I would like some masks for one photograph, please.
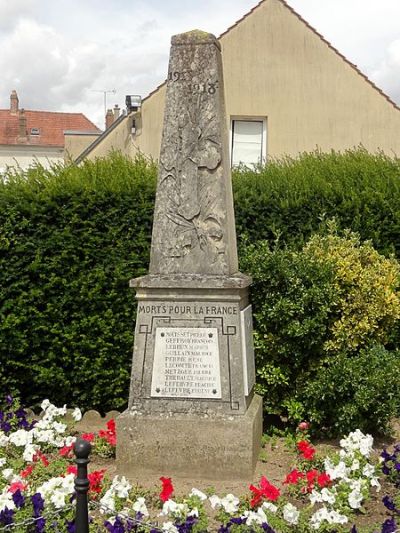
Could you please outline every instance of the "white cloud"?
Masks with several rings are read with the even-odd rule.
[[[388,46],[385,56],[378,68],[371,73],[371,79],[397,102],[400,103],[400,39],[397,39]]]
[[[82,112],[101,127],[104,123],[103,94],[99,91],[116,89],[116,94],[107,94],[107,108],[117,103],[124,108],[125,94],[140,94],[144,96],[164,80],[166,74],[171,35],[197,28],[219,35],[257,4],[259,0],[184,0],[75,0],[0,0],[0,66],[3,81],[0,87],[0,108],[8,107],[9,95],[12,89],[17,89],[21,106],[27,108]],[[382,0],[378,3],[366,0],[286,0],[289,4],[307,20],[350,60],[355,63],[380,86],[400,102],[400,92],[396,86],[399,73],[398,52],[400,7],[400,0]]]

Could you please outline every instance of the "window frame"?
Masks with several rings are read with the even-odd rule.
[[[234,140],[233,136],[234,132],[234,121],[251,122],[262,122],[262,126],[261,159],[259,163],[264,164],[267,162],[267,116],[259,116],[237,115],[230,116],[229,139],[229,147],[230,165],[233,169],[233,144]],[[251,163],[254,165],[258,163]]]

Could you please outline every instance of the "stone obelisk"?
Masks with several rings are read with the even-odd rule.
[[[213,35],[196,30],[172,37],[153,229],[149,275],[132,280],[138,302],[129,407],[117,420],[118,441],[117,462],[119,471],[132,477],[145,474],[234,479],[251,477],[258,455],[262,430],[262,400],[254,392],[255,375],[251,311],[248,294],[251,279],[238,271],[237,252],[224,98],[223,76],[220,45]]]

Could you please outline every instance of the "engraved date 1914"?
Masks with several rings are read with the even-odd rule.
[[[218,81],[196,82],[193,83],[191,75],[190,71],[174,71],[168,73],[168,81],[173,82],[179,82],[190,81],[192,82],[187,85],[190,91],[194,93],[205,93],[211,95],[215,94],[218,87]]]

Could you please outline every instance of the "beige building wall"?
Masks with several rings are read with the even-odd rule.
[[[117,124],[113,125],[110,129],[105,131],[103,135],[99,138],[98,144],[94,143],[87,155],[83,152],[79,154],[78,162],[82,157],[92,160],[106,156],[111,151],[115,150],[119,151],[125,155],[134,155],[136,150],[133,143],[132,126],[132,121],[134,113],[123,117]]]
[[[66,131],[68,132],[64,132],[64,138],[65,142],[64,147],[64,158],[66,162],[75,160],[78,156],[100,136],[100,133],[96,134],[90,133],[92,134],[81,132],[70,132]]]
[[[318,148],[324,151],[349,149],[361,144],[370,151],[382,150],[390,154],[400,154],[400,110],[302,20],[282,0],[265,0],[233,27],[220,37],[224,70],[227,117],[230,123],[231,117],[261,117],[267,120],[267,156],[297,155],[303,151],[311,151]],[[161,87],[144,100],[142,106],[142,128],[137,133],[132,144],[133,154],[137,149],[157,159],[160,148],[165,92],[165,85]]]

